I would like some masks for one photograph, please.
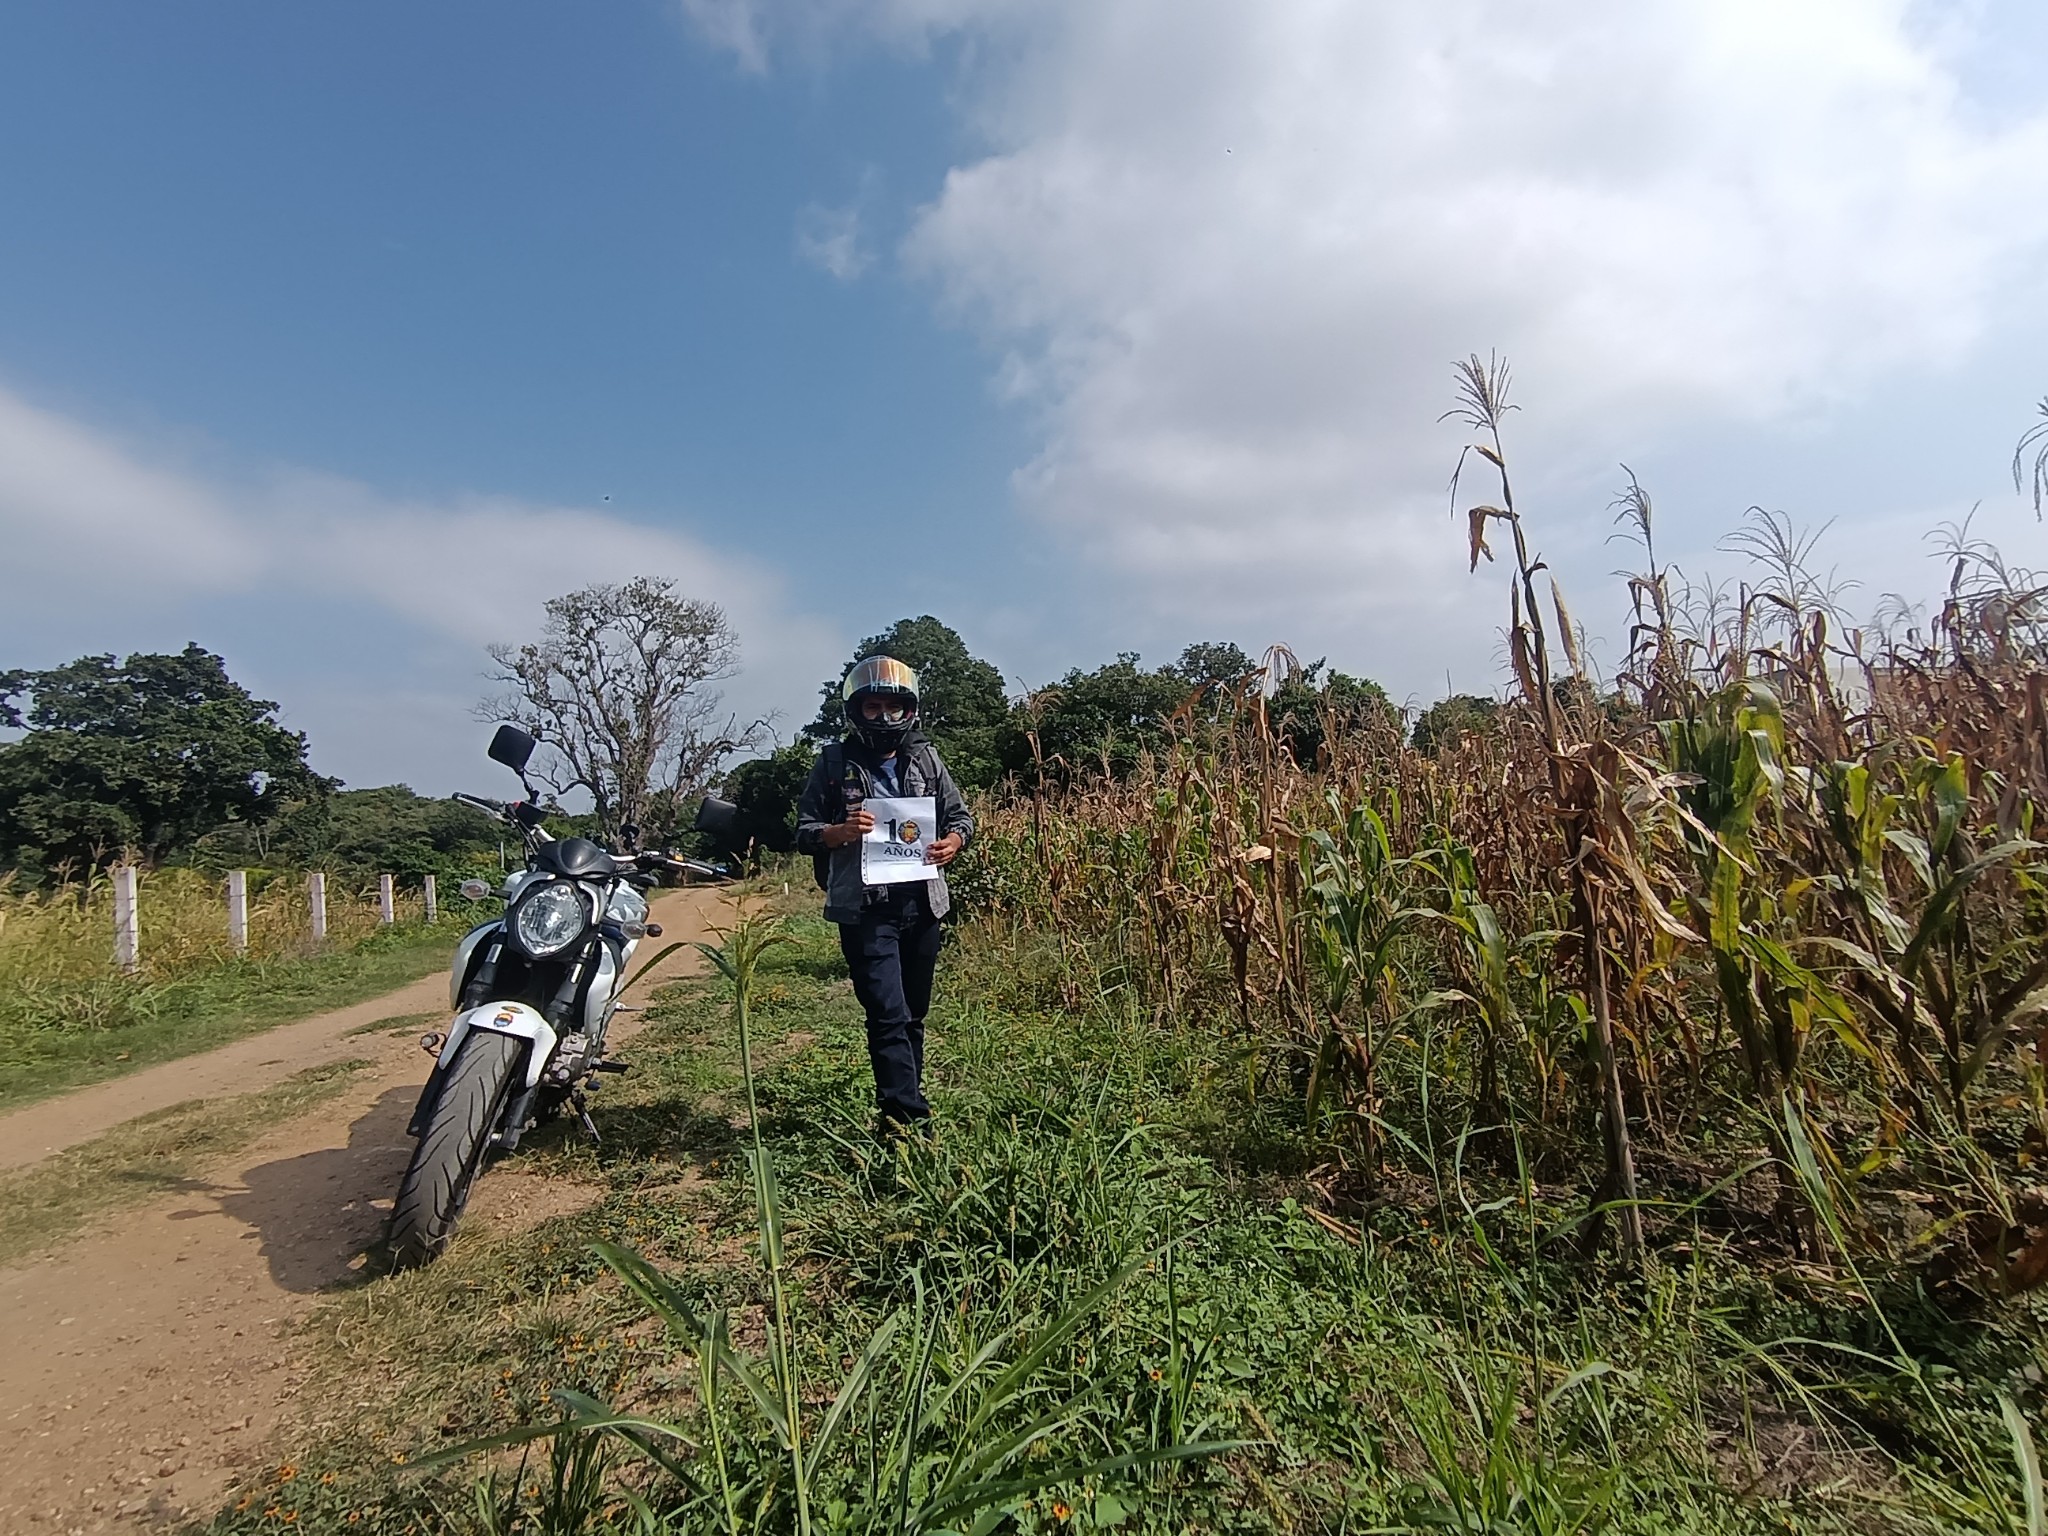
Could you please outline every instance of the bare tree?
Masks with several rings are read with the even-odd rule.
[[[717,603],[679,595],[670,579],[639,577],[622,584],[594,584],[547,602],[543,638],[530,644],[490,646],[493,680],[507,687],[481,704],[480,716],[520,725],[553,752],[536,776],[559,794],[579,787],[589,792],[607,831],[646,823],[650,814],[673,814],[681,798],[703,787],[724,755],[756,743],[764,724],[739,727],[735,716],[722,715],[722,696],[712,685],[738,671],[738,640]]]

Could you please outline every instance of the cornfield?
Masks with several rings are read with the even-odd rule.
[[[988,920],[1047,931],[1065,952],[1071,987],[1123,987],[1155,1015],[1226,1031],[1241,1043],[1248,1097],[1296,1104],[1327,1152],[1312,1178],[1333,1220],[1355,1213],[1447,1158],[1492,1159],[1580,1193],[1585,1240],[1611,1233],[1629,1252],[1654,1242],[1673,1211],[1730,1225],[1815,1263],[1873,1253],[1997,1295],[2048,1281],[2048,1014],[2048,852],[2037,819],[2048,798],[2048,583],[1955,528],[1946,532],[1947,587],[1933,615],[1854,626],[1810,563],[1813,541],[1780,515],[1755,514],[1727,545],[1753,558],[1759,579],[1734,589],[1692,587],[1658,561],[1652,500],[1632,478],[1614,508],[1643,565],[1627,582],[1630,640],[1617,677],[1596,679],[1562,595],[1531,552],[1501,433],[1507,370],[1475,359],[1461,368],[1458,421],[1474,434],[1458,469],[1485,473],[1491,497],[1461,511],[1474,570],[1495,558],[1488,534],[1511,541],[1507,635],[1514,694],[1496,724],[1424,753],[1408,744],[1397,714],[1361,728],[1328,721],[1312,761],[1297,761],[1265,702],[1294,659],[1276,647],[1262,672],[1187,700],[1166,743],[1121,778],[1073,765],[1035,793],[998,796],[986,807],[976,880]]]

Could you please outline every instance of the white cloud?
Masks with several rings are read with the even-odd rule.
[[[297,600],[322,612],[358,606],[420,639],[412,648],[430,673],[398,679],[348,678],[349,635],[281,636],[278,652],[313,649],[322,665],[278,665],[275,656],[248,659],[270,673],[327,674],[286,701],[289,716],[313,730],[316,764],[351,776],[458,775],[476,754],[468,711],[483,688],[484,645],[532,635],[546,599],[588,583],[645,574],[674,578],[687,593],[719,600],[742,639],[743,672],[726,687],[728,702],[744,716],[809,711],[820,661],[843,650],[842,638],[789,610],[779,578],[755,565],[678,534],[590,511],[480,495],[425,500],[393,496],[352,481],[290,468],[234,478],[179,465],[157,445],[138,446],[36,405],[0,386],[0,548],[5,548],[8,643],[19,651],[40,622],[87,607],[111,633],[123,607],[142,605],[200,628],[210,608]],[[377,754],[354,739],[360,722],[387,702],[408,722]]]
[[[1043,450],[1016,478],[1020,499],[1091,561],[1126,575],[1156,609],[1392,637],[1460,599],[1463,562],[1440,495],[1452,440],[1436,425],[1455,356],[1499,346],[1524,382],[1523,470],[1535,482],[1681,439],[1701,421],[1762,426],[1827,416],[1890,374],[1954,367],[1997,321],[2039,328],[2048,230],[2048,93],[1983,112],[1967,96],[1961,64],[2002,7],[1881,0],[1455,0],[1424,6],[1309,0],[1263,6],[1224,0],[877,0],[728,0],[716,8],[753,63],[857,29],[910,49],[948,33],[970,41],[963,105],[991,150],[955,168],[916,222],[905,252],[956,313],[1004,349],[1000,387],[1043,420]]]
[[[835,208],[810,203],[798,214],[795,248],[802,259],[842,282],[852,281],[868,269],[874,257],[862,242],[861,213],[858,205]]]

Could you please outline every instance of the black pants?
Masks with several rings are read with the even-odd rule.
[[[900,1122],[927,1118],[930,1112],[921,1089],[925,1016],[929,1006],[942,929],[918,895],[888,896],[865,907],[860,923],[840,925],[841,944],[856,995],[865,1011],[869,1053],[875,1082],[878,1112],[886,1118]]]

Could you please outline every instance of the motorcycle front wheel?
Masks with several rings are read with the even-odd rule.
[[[410,1268],[431,1262],[446,1247],[488,1149],[490,1134],[504,1108],[527,1044],[521,1039],[478,1029],[463,1039],[458,1056],[421,1132],[395,1201],[390,1230],[390,1251],[395,1268]]]

